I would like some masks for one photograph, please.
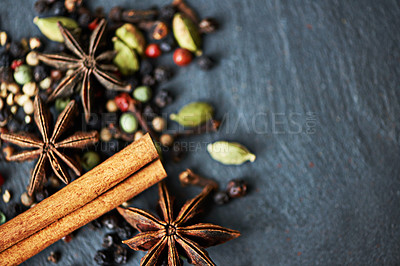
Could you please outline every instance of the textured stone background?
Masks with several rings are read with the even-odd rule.
[[[222,25],[221,31],[205,38],[205,52],[218,58],[219,64],[212,72],[200,72],[194,64],[178,71],[176,77],[166,85],[177,95],[176,102],[166,110],[170,113],[192,100],[208,100],[216,106],[218,117],[226,119],[219,133],[192,138],[202,144],[179,165],[168,165],[169,183],[178,198],[190,197],[199,190],[179,189],[176,173],[189,166],[203,174],[215,178],[223,185],[231,178],[246,178],[251,186],[249,195],[222,207],[214,207],[204,220],[242,231],[241,237],[226,244],[207,249],[217,265],[333,265],[337,264],[376,265],[394,265],[400,261],[400,232],[399,131],[398,116],[400,109],[399,75],[400,7],[398,1],[353,0],[304,1],[272,0],[242,0],[191,1],[191,5],[203,16],[217,17]],[[84,227],[70,244],[60,241],[28,261],[24,265],[48,265],[45,258],[53,250],[62,250],[60,265],[92,265],[95,250],[100,249],[102,233],[96,233]],[[40,34],[33,24],[32,0],[2,0],[0,4],[0,28],[9,31],[14,38]],[[221,139],[240,141],[257,154],[257,162],[237,167],[227,167],[211,160],[204,148],[206,143]],[[8,179],[4,187],[12,189],[16,201],[28,182],[29,168],[32,164],[6,164],[1,162],[0,170]],[[116,4],[132,8],[145,8],[152,4],[163,5],[170,1],[88,1],[92,7],[103,5],[108,9]],[[156,190],[152,188],[138,197],[133,205],[153,209],[157,199]],[[136,252],[128,265],[138,265],[143,252]],[[1,201],[0,210],[6,206]],[[173,64],[168,57],[167,64]]]

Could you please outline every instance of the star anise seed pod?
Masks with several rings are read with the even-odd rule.
[[[125,85],[107,71],[117,71],[117,67],[112,64],[104,64],[100,62],[112,60],[115,55],[115,51],[107,51],[96,57],[95,55],[96,51],[106,27],[106,23],[105,19],[102,19],[99,24],[91,34],[89,48],[89,52],[85,53],[77,41],[69,31],[63,27],[61,23],[58,24],[65,43],[66,47],[76,55],[76,57],[63,54],[39,54],[38,58],[46,64],[61,70],[67,70],[71,69],[75,70],[72,74],[64,78],[49,96],[48,101],[52,101],[57,97],[75,86],[78,82],[82,82],[81,97],[86,121],[90,119],[91,105],[90,99],[91,93],[91,85],[90,80],[93,74],[99,82],[107,89],[121,91],[130,91],[131,87],[130,85]]]
[[[207,223],[201,223],[187,226],[187,222],[200,212],[200,207],[213,188],[207,185],[200,194],[193,199],[186,202],[180,211],[176,218],[174,218],[172,204],[172,200],[164,182],[159,183],[159,184],[159,202],[164,220],[161,220],[147,212],[136,208],[118,208],[119,213],[125,218],[127,222],[137,229],[140,233],[134,237],[122,242],[135,250],[149,251],[141,260],[141,265],[157,265],[163,261],[163,254],[166,254],[168,258],[168,266],[181,265],[178,251],[182,249],[189,260],[191,264],[207,266],[215,265],[205,249],[210,246],[217,245],[240,236],[240,232],[215,225]]]
[[[60,141],[59,138],[68,128],[71,125],[74,113],[77,111],[75,101],[72,100],[58,117],[52,132],[50,128],[52,120],[49,111],[43,105],[42,100],[37,95],[34,102],[34,120],[42,136],[41,140],[29,134],[23,133],[3,133],[0,135],[1,139],[24,148],[35,148],[31,150],[27,150],[7,156],[7,161],[21,161],[30,160],[39,157],[35,167],[33,169],[28,190],[28,194],[32,196],[33,192],[40,190],[46,177],[46,172],[49,162],[51,167],[58,178],[67,184],[70,182],[70,177],[64,164],[73,170],[78,177],[81,173],[81,166],[73,159],[63,153],[63,149],[68,148],[81,149],[98,141],[98,131],[86,132],[78,132]]]

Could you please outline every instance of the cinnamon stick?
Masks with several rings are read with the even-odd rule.
[[[158,159],[105,193],[87,204],[41,230],[0,253],[0,260],[2,265],[17,265],[38,253],[64,236],[74,231],[80,227],[99,217],[105,213],[115,208],[124,202],[130,199],[144,190],[160,181],[166,177],[166,173],[160,161]]]
[[[137,171],[144,166],[156,159],[158,155],[150,136],[147,134],[140,139],[134,142],[110,158],[70,184],[59,191],[13,219],[0,226],[0,252],[11,246],[24,239],[89,202],[116,185]]]

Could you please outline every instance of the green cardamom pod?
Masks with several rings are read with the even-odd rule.
[[[181,48],[184,48],[192,52],[197,53],[201,51],[199,51],[201,44],[201,38],[197,26],[193,23],[194,22],[180,13],[176,13],[173,19],[172,25],[175,38]]]
[[[64,27],[70,30],[78,29],[79,27],[78,23],[74,20],[70,18],[64,17],[51,17],[43,18],[35,17],[33,21],[38,27],[43,34],[49,39],[53,41],[60,42],[64,42],[64,39],[61,33],[57,23],[61,22]]]
[[[118,68],[122,75],[123,75],[127,76],[132,74],[139,70],[139,62],[137,57],[135,51],[128,47],[125,43],[118,39],[119,38],[114,37],[112,40],[114,44],[114,49],[117,53],[113,60],[114,63]]]
[[[189,127],[193,127],[201,124],[212,118],[213,114],[213,108],[210,104],[203,102],[193,102],[183,106],[177,114],[171,114],[170,119],[177,122],[183,126]]]
[[[137,54],[143,55],[144,49],[145,51],[146,42],[144,37],[140,30],[132,24],[127,23],[117,29],[115,33],[117,37],[125,43],[129,48],[134,49],[139,53]]]
[[[218,141],[207,145],[207,150],[212,158],[217,161],[223,164],[230,165],[238,165],[242,164],[247,161],[253,162],[257,157],[252,153],[245,147],[239,143],[223,141]]]

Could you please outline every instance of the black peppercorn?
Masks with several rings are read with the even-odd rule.
[[[146,75],[144,76],[143,76],[142,80],[142,84],[146,86],[150,86],[150,87],[155,85],[156,83],[156,79],[151,75]]]
[[[226,191],[231,198],[237,198],[245,196],[247,191],[247,183],[243,180],[236,179],[232,180],[228,183]]]
[[[1,52],[0,59],[0,67],[9,67],[11,63],[11,59],[9,54],[7,52],[3,52],[2,54]]]
[[[21,123],[15,119],[10,119],[8,122],[8,128],[10,132],[15,132],[13,133],[20,131],[22,127]]]
[[[25,52],[21,44],[18,42],[12,41],[14,42],[11,42],[9,50],[11,54],[14,58],[20,58],[24,56]]]
[[[35,198],[36,202],[39,202],[43,200],[49,196],[48,190],[45,188],[44,188],[40,191],[36,191],[35,194]]]
[[[117,227],[119,222],[117,216],[116,216],[113,214],[106,214],[102,219],[102,223],[106,228],[111,229],[111,230],[116,228]]]
[[[130,84],[132,88],[135,88],[139,86],[139,78],[135,75],[130,76],[127,80],[126,83]]]
[[[121,264],[125,264],[127,262],[128,254],[128,250],[126,248],[119,245],[115,247],[114,253],[113,255],[114,259],[114,263]]]
[[[91,21],[92,18],[89,12],[84,12],[79,15],[78,22],[81,27],[87,27]]]
[[[125,222],[121,225],[122,226],[117,227],[116,232],[117,230],[118,237],[123,240],[129,239],[133,237],[134,231],[134,230],[130,225]]]
[[[199,67],[203,70],[207,70],[211,69],[214,65],[214,64],[213,60],[209,57],[202,55],[204,56],[200,56],[197,60],[197,63]]]
[[[52,6],[52,12],[54,16],[62,16],[64,15],[66,10],[65,8],[64,1],[57,1],[59,2],[55,2]]]
[[[167,22],[171,20],[176,12],[176,10],[174,6],[172,5],[166,5],[161,8],[159,12],[159,19]]]
[[[173,98],[170,92],[164,89],[161,89],[156,95],[154,99],[154,102],[156,106],[160,108],[164,108],[165,107],[171,103],[172,103],[173,99]]]
[[[0,68],[0,82],[9,83],[13,82],[13,73],[11,68],[9,67],[4,67]]]
[[[101,250],[97,251],[94,257],[95,262],[99,265],[111,265],[113,261],[113,254],[112,250],[108,249],[106,250]]]
[[[161,83],[164,82],[168,81],[172,76],[172,71],[166,67],[164,66],[160,66],[154,69],[154,77],[156,80],[156,81]]]
[[[108,15],[109,19],[115,22],[117,22],[121,21],[122,17],[122,15],[123,9],[121,7],[117,6],[116,6],[114,7],[113,7],[110,11]]]
[[[102,226],[102,225],[99,219],[96,219],[92,221],[89,225],[92,230],[96,230],[101,228]]]
[[[156,117],[157,115],[158,117],[158,110],[153,106],[148,104],[148,106],[147,104],[143,110],[143,114],[144,118],[148,121],[150,121]]]
[[[115,244],[119,244],[121,240],[120,239],[116,234],[106,234],[103,238],[102,246],[105,248],[109,248],[113,246]]]
[[[33,70],[33,76],[35,81],[38,82],[39,82],[48,77],[48,73],[47,68],[43,65],[37,65],[39,66],[35,66]]]
[[[214,198],[214,202],[219,205],[222,205],[228,203],[230,199],[228,194],[226,192],[220,191],[216,193],[215,192]]]
[[[46,1],[44,0],[39,0],[35,2],[34,7],[35,11],[40,14],[44,12],[48,9],[48,5]]]
[[[153,72],[153,67],[152,63],[148,60],[142,60],[140,65],[140,69],[139,71],[142,76],[151,74],[152,70]]]
[[[159,46],[162,51],[162,52],[166,53],[170,52],[176,48],[177,46],[175,40],[172,35],[168,35],[167,37],[163,39]]]

